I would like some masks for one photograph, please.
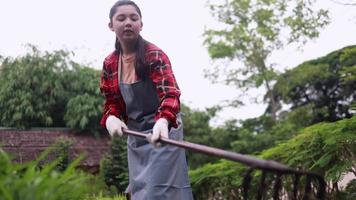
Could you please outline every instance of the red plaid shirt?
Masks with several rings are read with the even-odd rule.
[[[172,70],[170,61],[166,54],[160,49],[149,42],[146,46],[146,50],[145,57],[147,65],[149,68],[149,76],[156,86],[156,90],[160,101],[159,107],[155,115],[155,121],[162,117],[167,119],[172,127],[177,127],[176,116],[180,109],[180,90],[177,84]],[[103,110],[103,115],[100,124],[105,127],[106,120],[109,115],[113,115],[127,122],[128,118],[126,114],[126,109],[124,101],[119,88],[118,71],[118,64],[120,57],[115,51],[105,58],[101,75],[100,89],[102,94],[105,98],[105,102]]]

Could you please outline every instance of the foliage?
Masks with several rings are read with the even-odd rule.
[[[278,121],[274,121],[269,115],[264,115],[254,118],[244,120],[240,121],[241,125],[238,129],[237,134],[238,138],[230,142],[231,146],[229,149],[233,150],[233,151],[245,154],[257,154],[263,150],[267,149],[272,147],[278,143],[285,141],[291,138],[297,134],[299,130],[310,125],[311,125],[311,116],[308,116],[309,107],[300,107],[302,108],[295,109],[289,112],[281,113]]]
[[[331,123],[320,123],[306,128],[299,131],[299,134],[286,142],[282,142],[276,146],[264,151],[260,153],[258,157],[262,159],[269,159],[278,161],[294,168],[310,171],[320,174],[325,177],[328,182],[334,183],[328,185],[331,187],[338,187],[334,184],[341,179],[343,175],[351,171],[355,168],[356,154],[356,117]],[[238,187],[241,186],[244,170],[240,164],[227,161],[221,161],[214,164],[208,164],[189,173],[194,193],[198,199],[206,199],[206,195],[219,194],[226,198],[232,197],[232,192],[239,193]],[[336,191],[340,188],[332,188],[327,192]],[[256,178],[261,174],[255,174]],[[232,191],[231,188],[237,188]],[[208,193],[203,191],[210,191]],[[256,187],[256,185],[251,186]]]
[[[355,168],[356,160],[356,133],[355,135],[356,127],[356,117],[352,117],[354,118],[342,120],[332,123],[320,123],[309,127],[302,130],[301,133],[292,139],[285,143],[282,143],[275,147],[264,151],[261,155],[263,159],[272,159],[280,161],[290,166],[303,169],[324,175],[326,179],[333,182],[337,182],[345,173],[351,171],[353,166]]]
[[[273,146],[277,143],[291,138],[302,128],[310,125],[310,116],[307,115],[308,108],[299,108],[289,112],[283,113],[278,121],[274,121],[271,116],[265,115],[258,117],[239,121],[235,120],[229,120],[220,126],[216,127],[212,127],[208,124],[215,115],[218,110],[213,110],[217,108],[211,108],[204,111],[195,110],[183,105],[182,107],[185,138],[187,141],[215,147],[227,150],[231,150],[237,152],[245,154],[255,154]],[[203,164],[216,162],[217,158],[200,154],[193,152],[187,152],[189,165],[191,169],[194,169],[203,165]]]
[[[356,179],[352,179],[347,185],[345,189],[346,190],[338,191],[338,192],[334,194],[333,199],[351,200],[354,200],[356,197]]]
[[[347,185],[345,189],[345,193],[346,197],[345,199],[349,200],[354,199],[356,198],[356,179],[354,179],[350,181]]]
[[[233,151],[245,154],[250,154],[255,153],[272,145],[273,145],[274,136],[270,134],[271,133],[266,131],[269,130],[273,127],[274,123],[270,116],[263,115],[256,118],[247,119],[240,122],[241,126],[238,131],[238,139],[232,140],[231,143],[231,148]]]
[[[112,197],[107,197],[102,195],[104,194],[100,193],[99,195],[91,197],[85,200],[126,200],[126,197],[124,195],[120,195]]]
[[[224,122],[221,126],[214,128],[212,128],[212,130],[210,142],[214,146],[218,148],[225,149],[231,149],[232,147],[232,142],[241,138],[240,131],[237,120],[231,119],[233,120],[228,120]]]
[[[60,74],[67,68],[68,62],[67,57],[69,53],[62,51],[56,51],[52,53],[47,52],[43,55],[33,46],[31,46],[32,53],[28,53],[24,56],[17,59],[5,58],[1,64],[0,83],[0,112],[2,113],[0,121],[2,126],[15,127],[21,128],[41,126],[50,126],[54,124],[63,125],[63,121],[57,118],[63,111],[58,109],[54,116],[53,113],[54,108],[61,108],[65,107],[63,96],[64,96],[64,84],[60,79]]]
[[[104,100],[100,97],[99,86],[100,72],[90,68],[82,66],[74,62],[70,58],[70,53],[63,50],[42,53],[34,46],[28,45],[31,49],[26,55],[16,58],[6,57],[1,60],[0,85],[0,111],[2,114],[0,120],[1,126],[21,128],[38,127],[61,127],[66,126],[71,128],[84,129],[93,129],[98,128],[98,122],[101,115],[101,106]]]
[[[197,169],[189,171],[189,175],[195,199],[239,199],[237,198],[240,194],[238,188],[242,182],[241,176],[245,170],[245,169],[242,165],[228,161],[222,160],[218,162],[213,164],[207,164]]]
[[[338,119],[345,119],[332,123],[323,123],[315,124],[322,113],[326,117],[330,109],[315,110],[315,103],[301,103],[297,106],[291,101],[283,101],[292,105],[290,111],[285,111],[280,113],[277,120],[273,120],[270,115],[263,115],[256,118],[239,121],[240,125],[233,124],[234,139],[229,141],[224,135],[225,126],[211,129],[210,133],[216,133],[208,137],[206,144],[214,146],[221,143],[220,138],[230,145],[223,145],[224,149],[246,154],[254,154],[263,159],[269,159],[276,160],[296,168],[319,173],[327,178],[329,198],[348,196],[353,193],[339,190],[337,183],[344,175],[355,168],[356,138],[355,131],[356,117],[346,119],[349,115],[340,115]],[[284,91],[291,91],[290,87],[294,86],[298,88],[304,87],[313,87],[314,81],[325,85],[318,87],[326,90],[330,87],[329,80],[336,80],[332,77],[338,76],[340,88],[335,89],[335,94],[349,99],[344,101],[334,98],[330,100],[333,104],[341,104],[351,107],[354,102],[354,87],[353,70],[355,53],[352,46],[332,53],[327,56],[301,64],[305,67],[296,69],[286,78],[284,73],[279,80],[283,78],[284,82],[277,82],[276,87],[289,88]],[[225,161],[220,161],[214,164],[207,164],[190,172],[190,175],[195,196],[198,199],[230,199],[236,199],[235,197],[241,195],[241,184],[245,169],[239,164]],[[322,92],[310,94],[316,102],[322,102],[329,97]],[[285,189],[290,189],[291,178],[285,178]],[[257,193],[256,183],[252,183],[251,193]],[[289,93],[285,93],[280,96],[287,99],[294,97]],[[262,174],[254,173],[254,180]],[[340,109],[335,109],[339,112],[345,112]],[[342,70],[335,70],[343,66]],[[308,92],[314,91],[308,88]],[[318,120],[326,120],[325,117]],[[301,95],[300,101],[304,100]],[[276,92],[273,94],[281,94]]]
[[[108,187],[114,186],[118,194],[123,193],[128,185],[129,180],[128,175],[127,153],[126,144],[126,139],[116,137],[112,139],[110,146],[110,154],[106,155],[102,160],[100,166],[100,175]]]
[[[231,84],[246,91],[250,88],[264,86],[266,90],[266,100],[270,105],[268,111],[274,119],[279,106],[278,102],[274,99],[271,90],[273,85],[273,81],[277,78],[277,73],[272,63],[268,63],[268,60],[274,51],[281,49],[287,45],[295,43],[302,47],[308,40],[319,37],[319,31],[329,23],[328,11],[321,9],[315,9],[314,4],[315,0],[309,1],[298,1],[292,2],[285,0],[228,0],[220,4],[211,4],[210,7],[212,13],[220,24],[222,28],[210,29],[206,30],[204,34],[205,38],[205,45],[207,46],[210,56],[214,59],[226,58],[232,60],[236,59],[244,64],[244,66],[238,66],[241,64],[233,64],[236,66],[216,66],[213,71],[207,72],[207,76],[216,81],[222,77],[222,81],[227,84]]]
[[[38,160],[20,165],[21,164],[12,164],[10,159],[4,151],[0,149],[0,161],[1,165],[0,172],[0,200],[31,200],[35,199],[42,200],[59,200],[66,199],[71,200],[84,199],[88,191],[88,187],[87,183],[88,177],[83,173],[76,170],[75,168],[80,161],[80,159],[76,160],[68,166],[68,168],[61,173],[55,170],[59,161],[56,161],[42,165],[42,169],[38,168],[39,162],[50,152],[48,151],[40,156]]]
[[[309,111],[308,115],[312,116],[311,121],[314,123],[324,121],[334,121],[352,116],[351,106],[355,103],[356,91],[356,66],[356,46],[350,46],[333,52],[323,57],[306,62],[282,74],[273,88],[275,99],[281,99],[285,104],[290,104],[292,110],[303,107],[308,107]]]
[[[69,149],[72,145],[73,143],[74,142],[68,139],[61,138],[59,139],[58,139],[54,147],[54,153],[56,157],[58,163],[56,169],[61,172],[66,170],[70,163]]]
[[[238,139],[238,129],[236,120],[230,120],[225,122],[223,126],[214,128],[210,126],[210,122],[215,116],[216,118],[216,113],[220,111],[220,107],[215,107],[207,108],[204,110],[192,109],[186,106],[187,105],[182,105],[181,109],[183,114],[184,134],[185,140],[191,142],[211,146],[218,148],[227,149],[231,149],[231,142]],[[194,152],[187,151],[188,163],[191,169],[193,169],[202,166],[203,164],[216,162],[218,160],[216,158]]]
[[[356,121],[356,117],[352,117],[354,118],[342,120],[332,123],[320,123],[303,129],[299,135],[285,143],[282,143],[275,147],[262,152],[261,158],[266,159],[275,159],[292,167],[314,172],[322,175],[330,183],[328,192],[329,192],[331,196],[338,195],[339,189],[337,183],[347,172],[352,172],[356,164],[356,137],[355,133],[356,129],[355,123]]]
[[[182,103],[181,108],[182,117],[184,128],[184,139],[190,142],[192,142],[206,145],[210,144],[210,145],[215,143],[211,139],[212,129],[209,123],[210,121],[215,115],[218,110],[217,108],[208,109],[204,111],[197,110],[191,109]],[[199,154],[193,152],[187,151],[188,164],[191,168],[195,168],[205,163],[212,162],[216,159],[209,157],[205,155]]]
[[[71,128],[85,129],[88,128],[95,129],[99,129],[99,123],[101,116],[102,109],[103,99],[100,94],[99,84],[100,78],[100,71],[94,70],[90,68],[81,66],[75,63],[73,63],[72,69],[64,75],[65,80],[70,80],[67,86],[69,91],[68,97],[68,101],[66,107],[66,111],[64,117],[67,126]]]

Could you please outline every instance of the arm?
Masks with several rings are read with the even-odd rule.
[[[150,77],[155,84],[160,103],[158,110],[155,117],[156,121],[161,118],[165,118],[169,123],[171,127],[177,127],[176,115],[180,112],[180,102],[179,98],[181,93],[173,73],[169,59],[162,51],[156,50],[149,52],[147,61],[149,65],[150,69]]]
[[[112,68],[111,70],[109,66],[106,66],[104,61],[104,63],[101,75],[100,88],[101,93],[104,97],[105,98],[105,102],[103,108],[103,115],[101,120],[100,123],[104,128],[107,128],[106,125],[107,118],[112,115],[125,121],[125,107],[124,102],[121,95],[118,91],[118,89],[117,80],[117,78],[115,82],[115,74],[117,75],[117,73],[115,73],[114,74]]]

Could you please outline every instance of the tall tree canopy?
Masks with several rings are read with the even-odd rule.
[[[103,99],[100,95],[99,87],[100,71],[77,64],[70,59],[70,53],[66,51],[61,50],[50,52],[40,52],[35,46],[29,45],[30,50],[26,55],[15,58],[7,57],[2,59],[0,63],[0,126],[23,128],[36,127],[68,127],[81,129],[98,127]]]
[[[356,46],[351,46],[332,52],[325,56],[317,59],[305,62],[298,66],[292,69],[287,71],[279,76],[278,80],[273,89],[274,99],[280,99],[285,103],[291,105],[291,109],[305,109],[312,118],[313,123],[324,121],[334,121],[352,116],[352,106],[356,101]]]
[[[294,43],[300,47],[309,40],[319,36],[319,31],[329,23],[328,11],[314,7],[315,0],[299,0],[295,1],[281,0],[227,0],[220,4],[211,4],[210,6],[212,13],[217,19],[221,28],[209,29],[205,31],[205,44],[207,47],[211,58],[216,59],[224,58],[231,61],[236,59],[244,64],[241,66],[232,65],[226,66],[219,65],[213,70],[207,72],[207,76],[214,81],[221,79],[227,84],[231,84],[245,91],[251,88],[263,86],[267,90],[266,101],[269,102],[270,107],[267,111],[274,117],[280,105],[273,98],[271,91],[273,84],[277,74],[273,64],[268,62],[268,59],[272,53],[283,48],[287,45]],[[234,104],[242,102],[237,99]]]

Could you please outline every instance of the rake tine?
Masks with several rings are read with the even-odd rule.
[[[308,200],[309,198],[309,196],[311,192],[311,176],[309,175],[307,175],[306,180],[305,190],[304,193],[303,200]]]
[[[265,193],[266,183],[266,173],[268,173],[264,170],[262,170],[262,176],[261,174],[260,184],[257,196],[257,200],[262,200],[263,194]]]
[[[273,199],[275,200],[279,200],[279,193],[282,187],[282,175],[281,173],[277,173],[273,190]]]
[[[246,200],[248,199],[248,194],[249,188],[251,184],[251,178],[252,180],[251,174],[254,169],[255,168],[249,168],[249,169],[246,173],[244,177],[242,187],[243,185],[243,199]]]
[[[325,199],[326,185],[326,183],[324,179],[320,176],[316,176],[316,178],[318,182],[319,186],[318,188],[316,197],[321,200]]]
[[[295,174],[293,182],[293,193],[292,200],[297,200],[298,190],[300,180],[300,176],[299,174]]]

